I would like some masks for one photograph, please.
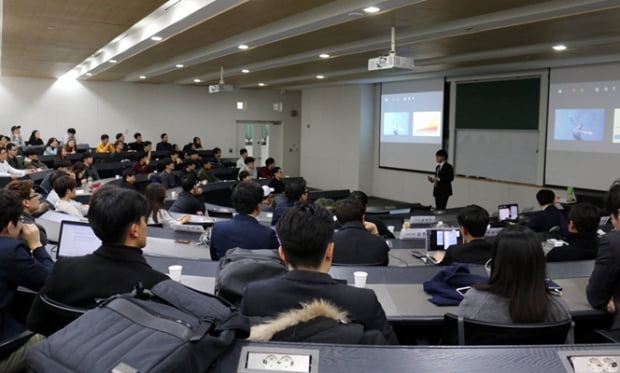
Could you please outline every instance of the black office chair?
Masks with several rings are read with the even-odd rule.
[[[52,299],[45,294],[41,293],[40,292],[39,297],[43,304],[46,310],[53,314],[53,325],[49,325],[49,330],[37,331],[47,336],[62,328],[76,319],[86,312],[88,311],[88,309],[67,305]]]
[[[602,337],[603,341],[607,343],[620,343],[620,329],[605,330],[603,329],[598,329],[593,332],[601,337]]]
[[[443,344],[474,345],[525,345],[562,344],[573,341],[573,324],[572,320],[568,320],[554,323],[518,324],[507,324],[493,323],[467,319],[449,313],[444,315],[444,319]]]

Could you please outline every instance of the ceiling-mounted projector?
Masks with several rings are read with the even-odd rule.
[[[388,56],[381,56],[374,58],[368,60],[368,71],[385,70],[391,70],[395,69],[410,70],[414,69],[414,63],[413,58],[407,57],[401,57],[396,55],[395,48],[395,29],[393,26],[391,29],[391,48]]]
[[[233,87],[232,85],[228,85],[224,83],[224,78],[223,76],[224,72],[223,65],[220,69],[220,80],[218,84],[210,85],[209,86],[209,93],[231,92],[233,91]]]

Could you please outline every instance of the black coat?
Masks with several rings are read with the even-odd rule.
[[[377,265],[387,265],[389,260],[388,255],[389,247],[383,238],[374,235],[366,231],[362,222],[347,222],[335,233],[333,238],[334,244],[333,264],[340,264]]]
[[[184,190],[179,193],[178,197],[169,210],[169,211],[174,212],[186,214],[195,214],[199,211],[203,213],[207,210],[201,197],[196,196],[191,193]]]
[[[546,256],[546,261],[549,262],[569,261],[584,260],[591,260],[595,258],[598,250],[598,239],[596,233],[589,234],[569,233],[566,238],[567,246],[556,247],[549,251]]]
[[[442,265],[450,265],[456,263],[485,264],[491,256],[493,244],[484,239],[476,239],[460,245],[451,245],[447,250],[444,259],[439,263]]]
[[[593,270],[586,288],[587,299],[592,307],[599,309],[605,309],[611,297],[614,297],[617,309],[620,302],[620,232],[611,232],[600,238],[598,251],[595,261]],[[617,312],[616,319],[620,318]]]
[[[444,197],[451,196],[453,193],[451,184],[454,178],[454,170],[452,165],[446,162],[445,162],[439,171],[436,175],[440,180],[435,185],[433,189],[433,196],[439,197],[443,196]]]

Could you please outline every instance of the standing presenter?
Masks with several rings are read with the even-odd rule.
[[[441,148],[435,153],[437,165],[436,167],[434,176],[428,176],[428,180],[433,184],[433,195],[435,199],[435,205],[437,210],[444,210],[446,207],[448,199],[452,194],[452,187],[451,183],[454,178],[454,171],[453,166],[446,161],[448,156],[447,152]]]

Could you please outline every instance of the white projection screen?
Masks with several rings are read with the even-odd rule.
[[[435,152],[442,148],[443,124],[444,79],[428,80],[408,81],[393,83],[384,83],[381,88],[379,162],[380,167],[412,170],[433,171],[435,166]]]
[[[551,185],[577,187],[596,190],[607,190],[612,182],[620,176],[617,166],[620,159],[620,64],[551,69],[550,76],[548,123],[546,154],[545,183]]]

